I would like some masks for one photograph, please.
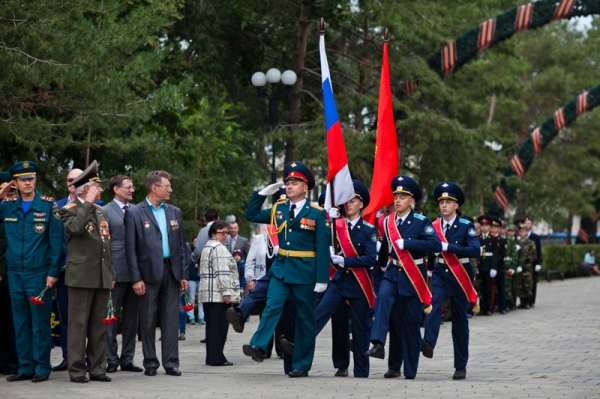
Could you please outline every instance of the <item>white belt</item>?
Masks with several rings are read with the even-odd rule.
[[[415,259],[414,261],[416,265],[420,265],[424,263],[423,260],[424,259],[418,258],[420,259]],[[403,265],[399,264],[399,261],[395,259],[390,259],[390,262],[397,266],[401,266]]]
[[[512,257],[506,257],[505,256],[504,261],[512,261]]]
[[[469,263],[469,258],[462,258],[458,259],[461,264],[464,263]],[[443,257],[439,257],[438,260],[439,263],[444,264],[445,262],[444,258]]]
[[[493,256],[493,252],[486,252],[482,253],[482,256],[490,257]]]

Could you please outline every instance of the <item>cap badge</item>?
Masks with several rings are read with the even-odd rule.
[[[441,186],[443,187],[447,187],[450,186],[446,183],[445,183]],[[444,195],[446,195],[445,193]]]
[[[22,165],[24,169],[28,169],[30,165],[29,162],[25,161]]]
[[[404,178],[400,176],[398,179],[398,181],[402,181],[403,179]]]
[[[403,187],[401,186],[398,187],[399,190],[403,190]]]
[[[295,168],[297,165],[295,162],[290,165]]]
[[[447,192],[443,192],[445,193],[442,193],[442,197],[448,197],[449,196]]]

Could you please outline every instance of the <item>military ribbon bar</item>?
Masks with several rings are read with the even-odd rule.
[[[425,313],[431,313],[432,295],[421,273],[412,256],[408,250],[400,249],[396,243],[396,241],[402,238],[398,228],[395,222],[395,214],[387,216],[386,231],[387,235],[402,267],[405,271],[409,280],[417,293],[421,302],[426,306]]]
[[[351,240],[346,219],[342,218],[335,221],[335,226],[339,243],[345,257],[351,257],[358,258],[359,256]],[[376,297],[373,287],[373,283],[370,275],[366,268],[358,267],[356,268],[349,268],[356,278],[368,302],[371,309],[373,309]]]
[[[460,262],[456,254],[445,251],[441,252],[445,262],[449,267],[452,273],[461,287],[468,301],[473,304],[477,304],[477,293],[468,274]],[[442,231],[441,219],[439,218],[433,222],[433,226],[442,243],[448,243],[448,242]]]

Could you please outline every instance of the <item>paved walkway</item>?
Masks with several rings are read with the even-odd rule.
[[[334,371],[330,358],[330,329],[326,327],[318,338],[314,364],[309,378],[293,379],[283,375],[282,360],[269,359],[257,364],[241,353],[242,344],[247,343],[257,326],[258,318],[254,316],[242,335],[230,329],[226,352],[227,358],[234,363],[234,367],[212,367],[204,365],[205,347],[198,341],[204,337],[204,326],[188,326],[187,339],[180,344],[182,377],[167,376],[161,368],[157,377],[147,377],[142,373],[118,372],[110,375],[114,380],[110,383],[76,384],[69,382],[67,372],[54,372],[47,383],[20,382],[9,383],[2,378],[0,384],[0,398],[71,398],[78,397],[99,398],[182,398],[194,397],[237,398],[372,398],[404,397],[417,398],[596,398],[600,396],[600,309],[600,277],[591,277],[539,283],[537,306],[531,310],[519,310],[503,316],[477,317],[470,320],[471,335],[470,356],[466,381],[452,381],[453,364],[450,323],[443,324],[433,360],[421,357],[419,371],[416,380],[384,379],[383,375],[387,369],[387,360],[372,359],[370,379],[341,378],[333,376]],[[60,349],[54,348],[52,355],[54,365],[60,361]],[[141,346],[138,341],[136,363],[142,364]]]

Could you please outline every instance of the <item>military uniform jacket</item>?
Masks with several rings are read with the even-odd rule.
[[[115,278],[115,273],[112,265],[110,241],[110,232],[105,212],[102,207],[86,201],[82,204],[78,199],[63,207],[60,212],[67,237],[67,248],[68,252],[65,273],[65,284],[72,287],[100,289],[111,289],[112,282]]]
[[[273,277],[278,278],[289,284],[304,284],[329,283],[329,271],[330,257],[329,248],[331,237],[326,217],[326,213],[321,207],[310,205],[308,200],[292,221],[289,220],[289,201],[279,201],[275,206],[276,223],[278,227],[287,222],[286,227],[278,234],[280,250],[305,251],[316,251],[316,257],[296,257],[277,255],[268,273]],[[260,210],[266,197],[254,192],[248,205],[245,216],[247,220],[257,223],[270,223],[271,209]]]
[[[488,272],[492,269],[498,269],[499,259],[499,245],[498,236],[490,232],[484,239],[483,234],[479,233],[479,240],[481,248],[481,254],[478,265],[478,269],[479,273],[484,273]]]
[[[535,245],[536,249],[536,259],[534,265],[541,265],[542,261],[542,255],[541,242],[540,237],[536,234],[532,232],[530,232],[527,238],[532,241]]]
[[[534,242],[529,239],[519,241],[521,248],[518,252],[518,266],[520,266],[524,269],[523,271],[527,271],[531,272],[536,263],[537,257],[536,247]],[[529,270],[525,270],[527,268]]]
[[[446,239],[448,243],[448,252],[456,255],[460,261],[461,258],[466,260],[460,263],[468,274],[471,281],[474,277],[473,268],[468,258],[478,258],[480,251],[480,246],[476,231],[472,222],[462,218],[456,217],[453,223],[446,233]],[[436,263],[432,280],[432,285],[439,286],[445,286],[447,295],[454,296],[464,294],[464,292],[448,265],[444,263]]]
[[[375,228],[374,226],[366,222],[360,217],[353,228],[349,232],[350,238],[355,249],[359,257],[344,257],[344,268],[337,266],[337,271],[332,279],[331,284],[337,288],[344,298],[357,298],[364,297],[365,295],[357,279],[350,269],[353,268],[364,268],[370,276],[371,268],[376,265],[377,248],[376,241],[377,243]]]
[[[6,256],[6,266],[8,274],[36,274],[41,273],[53,277],[58,277],[60,272],[60,264],[63,254],[62,244],[63,236],[63,230],[57,206],[53,199],[42,195],[37,190],[27,214],[23,212],[21,197],[5,200],[0,205],[0,219],[4,225],[7,243]]]
[[[401,235],[404,240],[404,249],[409,251],[413,259],[416,261],[422,260],[428,253],[440,252],[442,248],[441,242],[431,223],[430,219],[411,210],[401,225],[399,230]],[[404,271],[399,271],[399,268],[388,258],[391,258],[397,261],[397,256],[387,235],[386,230],[379,253],[378,264],[381,267],[387,267],[383,277],[388,280],[393,281],[398,283],[398,294],[405,296],[416,296],[417,294],[411,282]],[[425,280],[427,271],[424,262],[418,265],[418,267]],[[396,218],[396,212],[386,217],[384,222],[386,226],[390,217]]]
[[[504,262],[507,269],[515,269],[518,265],[518,252],[516,247],[517,243],[515,239],[507,238],[506,249],[506,253],[504,258]]]

